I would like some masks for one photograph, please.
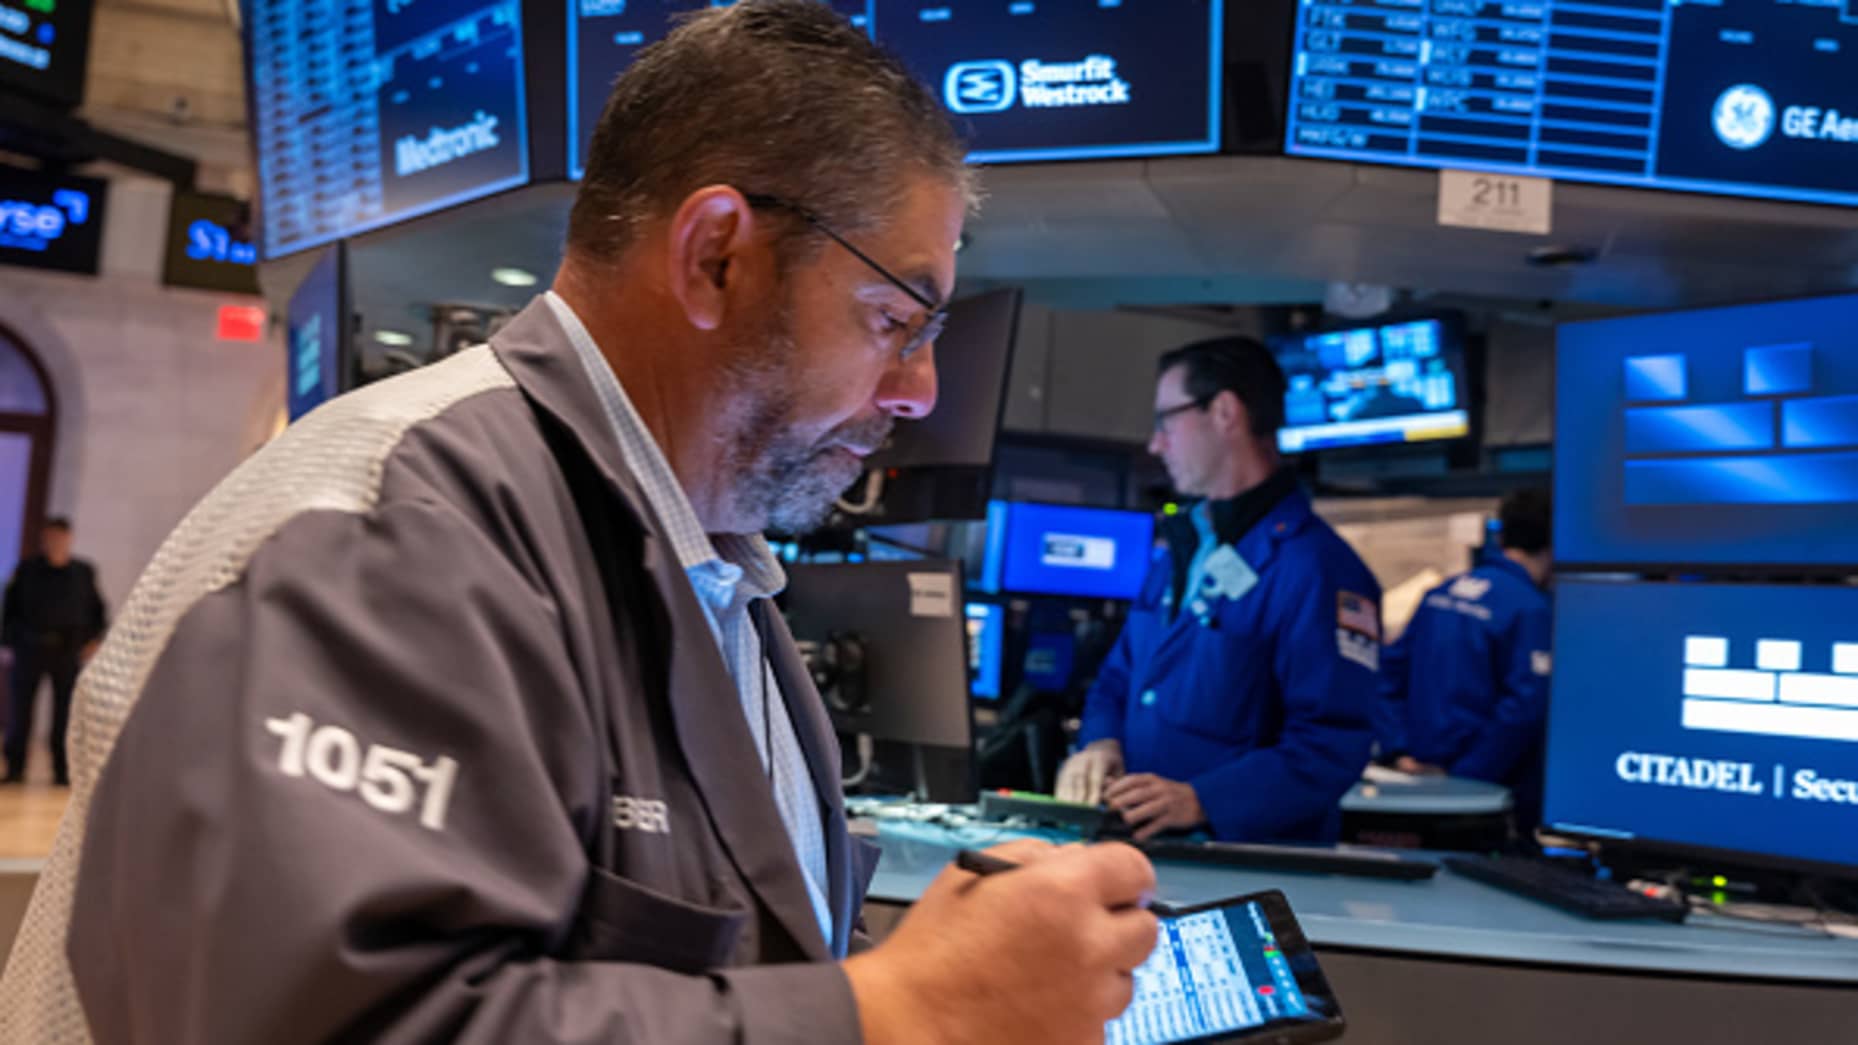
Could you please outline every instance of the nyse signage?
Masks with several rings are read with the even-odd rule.
[[[98,271],[107,186],[105,181],[69,175],[55,175],[0,166],[0,263],[92,275]]]
[[[254,295],[260,293],[256,276],[257,255],[247,204],[229,197],[178,192],[172,198],[163,269],[163,283],[172,286]]]

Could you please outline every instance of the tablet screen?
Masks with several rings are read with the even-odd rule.
[[[1314,959],[1308,955],[1286,954],[1273,930],[1270,915],[1259,902],[1242,900],[1230,905],[1161,919],[1156,950],[1134,974],[1135,994],[1127,1011],[1106,1026],[1106,1045],[1159,1045],[1229,1035],[1275,1024],[1328,1021],[1329,1004],[1312,1005],[1292,968]]]

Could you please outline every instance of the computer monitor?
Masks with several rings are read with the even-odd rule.
[[[996,501],[989,504],[986,554],[983,565],[983,589],[1022,594],[1131,599],[1139,594],[1149,568],[1154,538],[1154,517],[1144,512],[1029,503]]]
[[[1858,877],[1858,603],[1858,587],[1705,583],[1645,583],[1566,579],[1557,584],[1544,820],[1549,831],[1630,847],[1694,853],[1738,864],[1764,864]]]
[[[997,701],[1001,696],[1005,625],[1004,608],[1000,604],[969,601],[965,607],[971,696],[978,700]]]
[[[1439,317],[1272,337],[1269,343],[1286,377],[1285,423],[1279,434],[1280,450],[1290,453],[1351,447],[1460,439],[1471,433],[1465,355],[1457,324]]]
[[[1628,317],[1562,325],[1557,334],[1555,533],[1558,565],[1596,568],[1771,566],[1847,572],[1858,559],[1858,352],[1852,351],[1852,331],[1858,324],[1858,294]]]
[[[348,322],[345,246],[339,243],[326,248],[292,296],[287,307],[287,363],[286,372],[288,417],[292,422],[340,392]]]
[[[963,298],[949,305],[947,325],[933,347],[939,379],[937,405],[926,419],[899,421],[887,443],[869,459],[872,468],[983,467],[991,466],[1005,399],[1006,380],[1016,338],[1023,292],[1009,287]]]
[[[959,562],[925,559],[851,564],[796,563],[787,567],[788,585],[780,602],[797,641],[832,652],[824,659],[834,662],[821,687],[836,730],[879,739],[969,752],[972,743],[966,621]]]

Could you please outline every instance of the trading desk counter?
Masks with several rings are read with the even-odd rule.
[[[1285,891],[1330,975],[1351,1025],[1346,1041],[1438,1045],[1600,1045],[1604,1043],[1858,1043],[1858,940],[1833,938],[1799,929],[1696,916],[1689,924],[1593,921],[1441,871],[1432,880],[1413,882],[1162,863],[1157,865],[1162,898],[1189,903],[1273,888]],[[924,823],[883,821],[879,831],[884,857],[870,891],[874,927],[914,900],[961,846],[982,847],[1020,834],[987,827],[948,828]]]

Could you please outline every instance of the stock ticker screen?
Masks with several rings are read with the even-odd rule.
[[[968,141],[974,162],[1008,162],[1214,152],[1218,148],[1221,2],[1210,0],[830,0],[833,8],[903,60],[943,102]],[[710,5],[708,0],[569,0],[570,172],[577,179],[584,173],[586,150],[612,82],[645,46],[666,36],[677,14]]]
[[[63,107],[76,106],[83,98],[93,6],[92,0],[0,0],[0,88],[13,88]]]
[[[1464,168],[1638,186],[1858,206],[1858,0],[1300,0],[1286,144],[1291,154],[1415,166]]]
[[[457,4],[439,0],[251,0],[247,7],[251,99],[263,202],[261,225],[265,257],[276,257],[523,184],[529,175],[522,57],[521,6],[518,0]]]

